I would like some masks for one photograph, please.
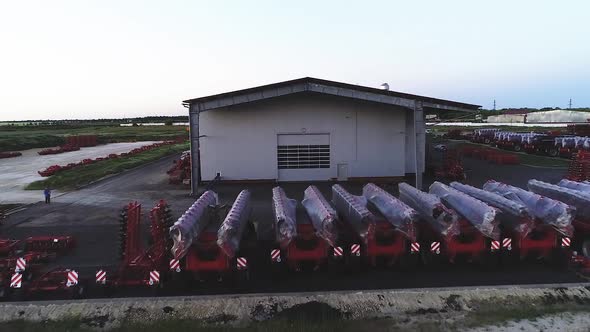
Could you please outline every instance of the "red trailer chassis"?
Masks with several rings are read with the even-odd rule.
[[[529,257],[548,259],[554,258],[557,251],[563,248],[569,248],[571,239],[562,235],[553,227],[549,225],[536,222],[533,230],[525,236],[514,230],[508,229],[504,231],[502,240],[492,244],[495,248],[500,247],[499,249],[494,249],[502,252],[503,256],[511,256],[520,260]]]
[[[297,223],[297,236],[291,240],[287,246],[281,249],[275,249],[271,250],[271,260],[275,263],[280,263],[283,258],[286,262],[287,266],[292,270],[297,271],[301,271],[305,265],[311,265],[312,270],[318,270],[321,266],[327,262],[329,256],[329,252],[332,252],[335,258],[341,257],[343,253],[341,247],[334,251],[325,240],[317,236],[315,229],[311,223]]]
[[[412,242],[379,214],[373,210],[371,211],[376,216],[375,225],[368,228],[368,232],[365,244],[354,231],[351,226],[346,220],[341,221],[344,231],[344,237],[347,248],[344,256],[350,261],[359,258],[363,261],[374,267],[382,264],[386,266],[391,266],[397,263],[402,263],[404,258],[412,254],[418,255],[420,251],[420,242]],[[338,247],[333,249],[335,250],[342,247]]]
[[[203,281],[214,279],[221,281],[238,277],[248,279],[249,262],[247,257],[239,255],[235,257],[230,257],[223,252],[217,243],[217,231],[213,231],[209,230],[202,233],[198,236],[196,243],[194,242],[184,258],[184,264],[179,264],[184,267],[184,271],[192,276],[193,279]],[[174,270],[175,261],[171,259],[169,269]],[[175,270],[180,273],[180,268]]]
[[[474,262],[484,262],[490,253],[492,253],[491,244],[492,240],[487,238],[466,220],[459,220],[460,230],[460,234],[449,237],[445,237],[437,233],[428,223],[424,222],[418,223],[421,236],[421,243],[426,249],[422,251],[424,260],[428,263],[436,257],[444,257],[451,263],[455,263],[458,258],[462,258],[469,263]]]

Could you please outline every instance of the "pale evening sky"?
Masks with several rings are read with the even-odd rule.
[[[180,103],[185,99],[307,76],[375,87],[386,81],[393,90],[479,104],[491,109],[494,97],[500,107],[566,107],[569,99],[573,99],[574,107],[590,106],[590,3],[586,1],[328,1],[83,1],[22,1],[0,0],[0,120],[40,119],[109,118],[154,115],[183,115],[187,113]]]

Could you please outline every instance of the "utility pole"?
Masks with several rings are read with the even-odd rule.
[[[569,105],[568,109],[570,109],[571,111],[572,107],[572,100],[570,97],[569,101]]]
[[[496,101],[494,98],[493,103],[493,110],[496,111]]]

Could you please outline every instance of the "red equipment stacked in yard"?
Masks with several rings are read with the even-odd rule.
[[[0,159],[11,158],[22,156],[22,153],[20,152],[0,152]]]
[[[82,147],[90,147],[95,146],[98,144],[96,135],[80,135],[76,136],[68,136],[65,138],[66,142],[65,144],[54,149],[45,149],[38,152],[39,155],[43,155],[58,154],[66,152],[77,151]]]
[[[192,172],[191,164],[190,151],[186,151],[182,153],[182,154],[179,160],[174,160],[174,166],[167,171],[167,173],[169,176],[169,184],[179,184],[181,183],[189,185],[191,178],[191,170]]]
[[[590,152],[586,151],[580,151],[575,154],[572,160],[569,164],[568,170],[565,178],[572,181],[581,181],[590,180]]]
[[[443,178],[453,180],[464,180],[466,176],[464,170],[462,161],[458,152],[456,149],[449,149],[442,152],[443,154],[442,162],[440,166],[435,172],[435,176],[438,178]]]

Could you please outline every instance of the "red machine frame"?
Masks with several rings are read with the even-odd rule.
[[[280,249],[280,255],[284,258],[289,269],[296,271],[301,271],[306,263],[311,265],[313,271],[320,269],[328,260],[330,249],[329,244],[322,238],[316,235],[316,231],[312,223],[297,223],[297,234],[288,245]],[[271,260],[276,263],[281,261],[272,258],[276,249],[271,251]]]
[[[503,255],[507,255],[521,260],[527,257],[531,257],[549,259],[555,254],[556,250],[560,250],[564,246],[561,240],[566,237],[561,234],[552,226],[535,221],[534,228],[525,236],[514,230],[506,229],[503,233],[503,237],[500,244]]]
[[[151,223],[151,234],[154,244],[150,247],[144,250],[141,247],[140,235],[141,219],[141,205],[136,202],[129,204],[126,209],[126,225],[125,232],[123,260],[117,271],[113,273],[106,272],[106,277],[103,282],[96,281],[97,283],[112,288],[132,286],[153,286],[162,285],[166,276],[163,272],[167,271],[169,260],[168,242],[165,235],[169,222],[166,218],[166,213],[167,205],[165,201],[161,201],[150,211]],[[152,278],[152,272],[158,275],[157,279]]]
[[[431,261],[433,257],[444,256],[451,263],[455,263],[457,256],[463,257],[469,262],[484,262],[489,255],[493,254],[491,248],[491,240],[486,237],[465,219],[459,219],[460,234],[450,237],[444,237],[439,234],[426,222],[419,223],[419,229],[421,236],[421,242],[425,249],[422,252],[424,257],[427,262]]]

